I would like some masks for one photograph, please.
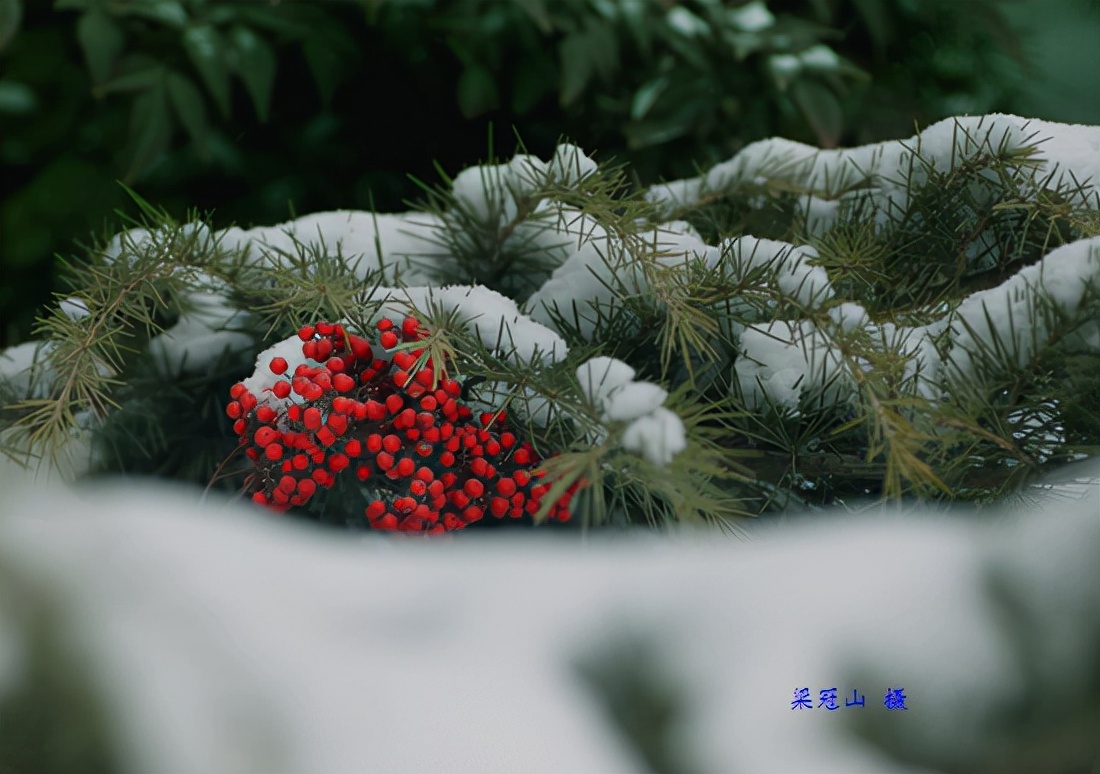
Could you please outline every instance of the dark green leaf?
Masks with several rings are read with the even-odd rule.
[[[529,17],[533,20],[543,34],[550,34],[553,30],[553,20],[547,9],[546,0],[525,0],[527,1],[519,4],[520,8],[527,13]]]
[[[488,70],[478,65],[473,65],[465,69],[460,77],[457,87],[457,97],[460,109],[465,117],[470,118],[478,116],[499,106],[499,97],[494,79]]]
[[[690,133],[700,112],[697,106],[689,103],[684,105],[673,115],[663,118],[632,122],[626,125],[623,130],[631,149],[638,149],[662,144],[682,137]]]
[[[853,0],[853,5],[861,17],[873,44],[879,52],[884,51],[892,36],[891,25],[884,0]]]
[[[518,66],[513,87],[512,110],[521,116],[531,111],[547,93],[556,86],[557,73],[553,63],[545,58],[545,54],[542,50],[526,49],[528,56]]]
[[[136,2],[113,5],[113,10],[120,15],[136,16],[160,23],[173,28],[182,29],[188,23],[188,15],[182,3],[177,0],[145,0],[141,2]]]
[[[0,0],[0,51],[6,46],[18,31],[22,17],[22,5],[21,0]]]
[[[645,84],[637,90],[632,101],[631,112],[631,118],[637,120],[645,118],[655,103],[666,89],[669,83],[667,77],[661,76]]]
[[[93,8],[81,16],[77,23],[77,37],[82,49],[93,83],[97,85],[102,84],[108,79],[112,66],[124,47],[124,34],[112,18],[99,8]]]
[[[643,0],[620,0],[619,11],[622,19],[645,59],[649,58],[652,47],[652,24],[647,12],[650,6]]]
[[[236,53],[235,71],[244,82],[261,123],[269,119],[270,104],[277,63],[276,57],[270,46],[250,29],[241,25],[232,27],[229,36]]]
[[[229,72],[224,56],[226,45],[224,39],[217,30],[212,27],[203,25],[188,28],[183,34],[183,43],[186,51],[223,117],[228,118],[231,110]]]
[[[606,82],[610,81],[617,70],[619,65],[618,39],[613,28],[606,24],[594,23],[587,26],[586,36],[594,67],[602,79]]]
[[[341,57],[334,48],[327,44],[324,39],[318,36],[310,36],[302,43],[302,51],[324,104],[330,104],[336,88],[345,73]]]
[[[297,11],[309,10],[298,6],[290,7],[275,7],[264,4],[242,4],[233,6],[221,7],[212,10],[225,11],[241,22],[292,39],[303,39],[316,33],[318,25],[314,23],[304,23],[300,14],[283,12],[292,10]]]
[[[134,91],[144,91],[154,86],[163,79],[165,72],[163,65],[148,63],[141,67],[122,73],[101,86],[96,92],[101,95],[119,92]]]
[[[203,158],[208,157],[207,138],[209,127],[204,100],[200,91],[188,77],[175,72],[167,74],[166,82],[169,95],[176,114],[190,136],[198,155]]]
[[[26,84],[8,79],[0,79],[0,113],[15,115],[21,115],[33,112],[38,107],[38,100],[32,88]]]
[[[582,94],[594,71],[594,64],[590,56],[590,50],[586,34],[579,32],[574,32],[565,37],[559,45],[561,80],[559,99],[561,106],[569,106]]]
[[[126,181],[132,181],[142,175],[168,147],[172,132],[172,124],[168,101],[167,87],[163,82],[135,98],[131,112],[130,131],[130,163],[126,177]]]
[[[813,81],[803,79],[797,81],[792,85],[790,93],[795,102],[809,122],[822,146],[828,148],[836,147],[843,129],[843,115],[841,105],[833,93],[826,87]]]

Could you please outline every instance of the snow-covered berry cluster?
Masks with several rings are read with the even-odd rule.
[[[505,412],[475,414],[462,400],[462,385],[426,357],[424,349],[414,345],[428,334],[416,318],[408,317],[399,325],[387,318],[378,323],[380,348],[393,353],[388,359],[377,357],[371,343],[336,324],[321,322],[299,330],[305,361],[292,368],[284,357],[273,357],[266,366],[277,378],[257,396],[242,382],[233,386],[226,412],[253,467],[246,484],[255,502],[280,510],[305,505],[320,489],[331,488],[339,475],[353,475],[372,489],[376,497],[365,508],[366,519],[373,529],[434,533],[462,528],[487,516],[519,518],[539,511],[551,486],[538,466],[540,459],[529,442],[518,439],[508,424]],[[574,486],[548,509],[551,520],[568,520]],[[414,347],[394,349],[408,342]]]

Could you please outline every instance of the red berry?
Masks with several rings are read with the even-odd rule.
[[[278,488],[289,494],[296,492],[297,481],[293,476],[285,475],[280,478]]]
[[[285,381],[278,381],[271,387],[272,391],[278,398],[283,399],[287,398],[291,391],[290,383]]]
[[[409,316],[411,317],[406,317],[402,324],[402,332],[407,336],[413,337],[417,334],[420,323],[416,318]]]
[[[375,463],[380,470],[387,471],[391,469],[394,465],[394,460],[392,455],[386,452],[380,452],[376,457]]]
[[[317,333],[323,336],[328,336],[332,334],[334,330],[334,326],[332,323],[324,322],[318,322],[316,325],[316,329]]]
[[[398,336],[391,330],[388,330],[380,334],[379,342],[384,349],[391,349],[396,346],[399,342]]]
[[[508,511],[510,507],[508,501],[500,497],[493,497],[490,502],[489,507],[490,512],[497,518],[503,517]]]
[[[251,498],[255,503],[262,505],[269,504],[266,495],[262,492],[255,492]]]
[[[355,358],[361,360],[371,358],[372,354],[372,349],[370,344],[364,339],[355,335],[348,336],[348,342]]]
[[[304,470],[309,464],[309,460],[305,454],[300,453],[293,456],[291,461],[294,468],[300,470]]]
[[[253,435],[253,439],[258,446],[265,447],[274,442],[278,437],[278,432],[273,428],[266,426],[262,426],[255,431]]]
[[[379,331],[386,331],[392,329],[394,325],[393,321],[387,318],[382,318],[377,324],[376,326]]]
[[[307,498],[312,496],[316,490],[316,484],[312,479],[306,478],[308,479],[303,479],[297,482],[297,490],[302,496]]]
[[[474,506],[469,506],[463,510],[462,516],[468,524],[480,520],[483,516],[483,511],[480,507]]]
[[[434,475],[430,468],[421,466],[416,472],[416,478],[421,481],[426,482],[432,482],[434,478]]]
[[[409,485],[409,490],[413,495],[422,496],[427,492],[427,486],[423,481],[417,480],[413,480]]]
[[[336,435],[342,435],[346,432],[348,424],[348,419],[345,414],[329,414],[326,423]]]
[[[367,451],[372,454],[376,454],[383,449],[383,440],[381,435],[376,433],[368,436],[366,442]]]
[[[366,507],[365,511],[367,518],[373,520],[382,516],[386,510],[385,504],[379,500],[375,500]]]
[[[238,382],[231,387],[229,391],[230,398],[237,399],[246,391],[246,387],[242,383]]]
[[[410,458],[404,456],[397,464],[396,469],[399,476],[404,477],[408,477],[412,475],[416,467],[414,461]]]
[[[516,464],[523,465],[529,464],[531,461],[531,455],[527,448],[520,448],[515,451],[513,458]]]
[[[255,416],[260,422],[270,423],[275,419],[276,415],[275,411],[271,407],[265,405],[257,408]]]
[[[343,359],[339,357],[330,357],[325,363],[325,367],[334,374],[340,373],[345,370],[345,363]]]
[[[303,326],[298,332],[298,336],[302,341],[306,341],[310,340],[314,336],[315,330],[313,326]]]
[[[315,407],[308,407],[303,413],[303,422],[306,427],[311,430],[318,430],[322,424],[322,419],[320,410]]]
[[[404,399],[398,394],[394,393],[387,397],[385,401],[385,406],[390,415],[396,415],[401,409],[404,404]]]
[[[327,427],[323,427],[315,433],[317,438],[325,447],[331,446],[336,440],[336,435]]]
[[[269,362],[269,367],[272,372],[277,375],[282,375],[287,371],[289,366],[286,360],[281,357],[275,357]]]
[[[464,484],[463,489],[467,495],[468,495],[472,498],[480,497],[484,492],[484,485],[479,481],[475,479],[469,479]]]
[[[332,379],[332,384],[335,389],[340,392],[350,392],[355,386],[355,380],[343,373],[337,373]]]
[[[245,419],[237,419],[233,424],[232,428],[234,432],[239,436],[243,434],[246,426]]]
[[[516,485],[512,478],[500,478],[495,485],[496,491],[505,496],[512,496],[516,491]]]
[[[270,460],[274,461],[280,459],[283,455],[283,447],[277,443],[272,443],[267,445],[264,451],[265,456]]]
[[[369,468],[365,465],[359,465],[356,470],[356,475],[358,479],[362,481],[367,479],[370,473]]]
[[[397,435],[389,434],[382,439],[382,447],[388,452],[392,454],[397,452],[402,446],[401,440]]]
[[[328,466],[334,473],[345,469],[350,463],[349,457],[341,453],[336,453],[331,456],[328,461]]]
[[[344,452],[350,456],[355,457],[359,456],[362,451],[362,444],[357,438],[347,441],[344,447]]]
[[[240,418],[242,414],[242,407],[240,403],[234,400],[229,403],[226,408],[226,413],[229,418],[236,419]]]

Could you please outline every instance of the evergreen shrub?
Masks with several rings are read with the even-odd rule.
[[[739,518],[781,508],[885,498],[988,499],[1016,490],[1047,466],[1095,455],[1100,432],[1100,129],[992,115],[944,120],[905,140],[827,151],[779,138],[756,143],[698,176],[638,190],[622,167],[600,166],[576,146],[561,142],[547,162],[527,153],[469,168],[425,191],[421,209],[397,215],[347,210],[309,215],[276,226],[214,230],[200,220],[176,221],[141,200],[146,220],[100,245],[72,269],[71,289],[38,325],[39,340],[3,351],[3,451],[80,475],[139,472],[195,481],[340,525],[409,529],[458,528],[485,516],[593,524],[704,522],[731,525]]]

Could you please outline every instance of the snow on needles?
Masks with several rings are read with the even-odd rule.
[[[654,465],[663,466],[669,464],[674,456],[686,448],[686,435],[682,420],[673,412],[662,406],[668,395],[666,390],[650,382],[634,381],[635,370],[621,360],[602,356],[591,359],[577,368],[576,375],[584,394],[600,413],[602,423],[628,423],[622,434],[623,447],[640,455]]]
[[[1100,127],[1062,124],[1002,114],[963,116],[937,122],[911,138],[827,151],[778,137],[749,144],[732,158],[713,167],[703,176],[655,185],[648,190],[647,199],[663,207],[668,214],[697,202],[707,192],[722,191],[746,183],[785,183],[802,188],[811,197],[803,202],[820,219],[828,219],[829,209],[822,200],[869,195],[862,191],[841,194],[856,183],[868,182],[871,197],[884,212],[892,202],[903,207],[907,196],[907,179],[917,186],[927,177],[929,167],[944,172],[984,153],[1014,154],[1035,146],[1034,167],[1030,173],[1036,181],[1045,180],[1046,187],[1069,186],[1069,200],[1076,206],[1100,207]]]

